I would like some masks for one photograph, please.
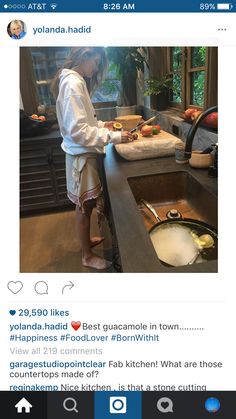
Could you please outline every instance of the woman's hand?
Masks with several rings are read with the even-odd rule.
[[[134,133],[135,134],[133,134],[128,131],[122,131],[121,134],[121,142],[124,143],[131,142],[137,139],[138,137],[138,135]]]
[[[104,128],[106,128],[110,130],[113,130],[113,124],[117,121],[106,121],[104,124]]]

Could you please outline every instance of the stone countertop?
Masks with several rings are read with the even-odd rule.
[[[170,172],[187,171],[212,194],[217,198],[217,179],[208,177],[207,173],[207,169],[193,169],[188,164],[180,165],[175,162],[174,156],[134,161],[128,161],[119,156],[112,144],[106,147],[106,155],[104,159],[104,163],[107,191],[109,197],[116,237],[118,245],[122,268],[123,273],[139,273],[143,272],[150,273],[197,272],[201,273],[212,272],[217,272],[217,261],[209,261],[203,263],[171,268],[167,268],[159,261],[141,217],[134,197],[128,183],[127,178],[135,176],[140,176]]]
[[[40,134],[32,136],[21,137],[20,139],[20,143],[22,143],[32,141],[45,141],[57,139],[61,140],[62,143],[62,138],[59,130],[57,124],[56,124],[48,130],[42,130],[42,132]]]

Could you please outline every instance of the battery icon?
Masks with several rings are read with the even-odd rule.
[[[217,5],[217,9],[220,10],[231,10],[233,8],[233,4],[229,3],[218,3]]]

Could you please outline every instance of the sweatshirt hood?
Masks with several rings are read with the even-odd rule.
[[[70,75],[73,75],[77,77],[82,81],[84,81],[83,77],[77,72],[73,70],[64,68],[61,72],[59,76],[59,80],[60,82],[64,81],[64,79]]]

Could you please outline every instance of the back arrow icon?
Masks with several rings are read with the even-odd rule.
[[[70,291],[74,286],[74,285],[70,280],[68,285],[67,283],[62,289],[62,294],[63,294],[65,289],[66,289],[68,286]]]

